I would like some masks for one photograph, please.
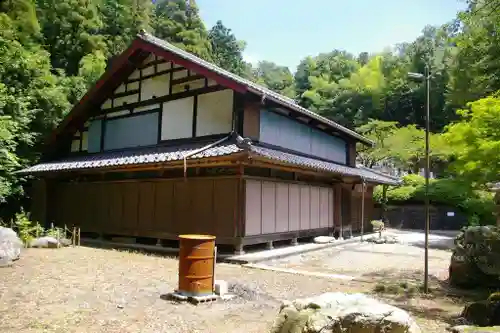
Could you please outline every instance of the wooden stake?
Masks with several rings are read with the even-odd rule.
[[[72,235],[72,246],[74,247],[76,244],[76,228],[77,227],[73,226]]]

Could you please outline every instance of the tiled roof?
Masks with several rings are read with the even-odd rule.
[[[334,128],[342,132],[367,144],[371,145],[375,144],[371,140],[347,128],[298,105],[294,100],[277,93],[269,89],[236,75],[200,58],[173,45],[146,32],[145,32],[138,35],[139,38],[153,44],[177,55],[187,60],[197,64],[211,71],[245,86],[252,92],[261,96],[264,96],[283,106],[291,109],[308,116]]]
[[[141,148],[119,152],[110,152],[69,158],[58,161],[38,164],[17,172],[20,173],[35,173],[61,171],[70,171],[88,169],[100,169],[128,165],[139,165],[170,162],[183,160],[184,156],[190,156],[186,159],[198,159],[230,155],[240,152],[249,151],[252,155],[297,166],[320,171],[363,178],[368,182],[392,185],[400,184],[398,179],[364,167],[350,167],[278,150],[245,143],[240,136],[236,140],[228,136],[225,140],[213,141],[173,147],[164,146],[160,147]],[[209,145],[210,147],[198,153],[195,152]]]
[[[54,171],[67,171],[83,169],[91,169],[106,168],[116,166],[149,164],[183,160],[184,156],[194,152],[207,145],[207,142],[179,147],[161,147],[143,148],[119,152],[113,152],[69,158],[54,162],[42,163],[33,166],[19,171],[19,173],[34,173]],[[196,159],[229,155],[237,152],[242,151],[234,142],[225,142],[188,157],[187,159]]]
[[[393,177],[376,172],[368,168],[355,168],[324,161],[308,157],[293,154],[273,149],[256,146],[251,146],[250,151],[257,155],[273,160],[317,170],[341,174],[344,175],[364,178],[367,182],[371,182],[390,185],[398,185],[399,181]]]

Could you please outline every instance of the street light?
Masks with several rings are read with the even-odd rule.
[[[430,165],[429,148],[430,117],[430,83],[431,75],[429,66],[426,63],[424,73],[425,74],[408,72],[408,77],[421,82],[425,82],[426,90],[426,114],[425,137],[425,245],[424,281],[424,292],[428,294],[428,254],[429,240],[430,218],[429,188]]]

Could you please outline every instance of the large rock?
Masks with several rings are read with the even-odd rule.
[[[298,299],[292,302],[286,300],[282,305],[271,331],[273,333],[318,333],[322,332],[341,333],[347,332],[354,333],[376,333],[380,332],[391,333],[421,333],[420,329],[416,323],[406,311],[382,302],[363,294],[326,293],[319,296],[305,299]]]
[[[449,329],[450,332],[455,333],[485,333],[500,332],[500,326],[494,326],[484,327],[465,325],[458,325],[460,326],[455,326]]]
[[[323,244],[325,244],[335,242],[336,239],[334,237],[326,236],[318,236],[313,239],[314,243]]]
[[[462,312],[461,317],[465,319],[467,323],[482,327],[489,326],[495,326],[500,325],[500,293],[494,293],[489,296],[487,300],[478,301],[467,304],[464,308]]]
[[[0,227],[0,267],[9,265],[15,260],[19,259],[23,245],[22,241],[20,240],[15,231],[9,228]]]
[[[366,241],[369,242],[377,244],[397,244],[398,242],[398,238],[397,240],[396,236],[390,235],[385,235],[380,237],[378,236],[374,236],[367,239]]]
[[[59,240],[53,237],[49,236],[46,236],[42,237],[36,238],[30,241],[30,247],[37,248],[57,248],[65,246],[69,246],[71,243],[71,241],[63,239]]]
[[[463,287],[471,287],[480,285],[484,287],[488,286],[495,287],[500,286],[500,229],[494,226],[476,226],[465,228],[459,233],[455,239],[455,244],[449,268],[449,278],[452,285]]]

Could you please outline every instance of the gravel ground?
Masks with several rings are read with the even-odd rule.
[[[172,291],[177,285],[177,259],[130,252],[81,247],[60,249],[28,249],[13,267],[3,268],[0,272],[0,333],[27,332],[187,332],[267,332],[279,308],[281,300],[310,296],[329,291],[356,292],[372,292],[374,284],[370,282],[333,280],[246,268],[234,265],[218,264],[216,272],[217,278],[227,280],[237,297],[231,301],[203,304],[196,306],[168,301],[162,296]],[[389,300],[395,304],[403,304],[417,319],[425,332],[444,332],[448,318],[460,310],[460,305],[449,299],[431,300]],[[429,309],[440,315],[428,317]]]
[[[423,274],[424,253],[423,249],[411,246],[399,244],[381,244],[363,243],[362,245],[355,243],[346,245],[340,248],[336,247],[277,260],[270,261],[265,264],[280,267],[319,272],[352,276],[359,280],[367,279],[371,280],[374,279],[383,280],[390,274],[400,275],[406,272],[407,273],[415,272],[417,267],[421,265]],[[451,252],[443,250],[431,250],[429,253],[429,272],[431,276],[438,277],[442,279],[446,279]]]

